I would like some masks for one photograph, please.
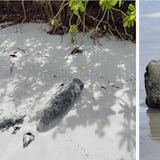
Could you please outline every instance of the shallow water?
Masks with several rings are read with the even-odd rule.
[[[145,99],[146,93],[145,95],[144,80],[144,75],[145,69],[148,63],[152,60],[159,60],[160,58],[160,43],[159,45],[160,39],[160,9],[159,11],[160,5],[160,1],[140,1],[140,160],[159,160],[160,152],[159,150],[160,146],[160,110],[151,109],[146,106],[145,103]]]

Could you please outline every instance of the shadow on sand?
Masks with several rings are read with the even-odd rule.
[[[57,125],[64,130],[55,129],[53,136],[54,139],[57,134],[64,134],[68,128],[72,130],[80,126],[86,127],[89,126],[96,125],[95,134],[100,138],[106,136],[106,127],[110,127],[112,130],[112,124],[114,117],[121,117],[119,124],[121,129],[117,134],[120,139],[118,148],[125,147],[128,152],[133,148],[135,148],[135,116],[135,80],[134,76],[135,70],[135,53],[131,51],[129,47],[127,49],[127,43],[121,42],[117,40],[109,41],[101,40],[102,46],[93,46],[92,41],[87,42],[86,45],[83,45],[84,51],[82,55],[70,55],[70,51],[74,48],[70,44],[68,34],[64,39],[64,43],[66,40],[66,44],[60,43],[60,36],[55,36],[55,38],[44,33],[33,36],[28,30],[28,34],[14,33],[14,30],[8,30],[12,33],[7,35],[8,29],[4,30],[2,37],[6,40],[0,44],[1,51],[0,58],[0,63],[2,67],[0,69],[0,77],[2,77],[0,83],[0,99],[1,105],[12,103],[17,110],[22,109],[25,111],[30,118],[30,123],[38,119],[44,106],[44,102],[48,101],[50,95],[52,95],[52,87],[67,79],[70,79],[74,77],[81,79],[85,86],[83,92],[73,105],[61,115],[55,119],[54,119],[52,124],[46,127],[44,131],[48,131]],[[20,55],[13,69],[13,73],[9,74],[9,68],[10,54],[16,50],[16,47],[23,48],[25,53],[20,52]],[[86,66],[87,70],[81,70],[82,65]],[[132,59],[133,63],[127,63]]]

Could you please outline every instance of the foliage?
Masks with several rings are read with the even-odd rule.
[[[55,27],[58,25],[58,20],[53,18],[50,23],[51,23],[52,26]]]
[[[70,27],[69,31],[71,35],[71,42],[74,43],[74,37],[78,30],[78,29],[77,25],[70,25]]]
[[[89,0],[70,0],[69,5],[70,9],[73,11],[73,15],[74,14],[78,17],[77,20],[76,24],[70,24],[69,32],[71,35],[71,42],[74,43],[74,37],[76,33],[78,30],[78,22],[81,21],[82,21],[80,16],[79,14],[80,12],[83,13],[85,12],[86,8],[85,6],[86,4]],[[73,17],[71,17],[70,22],[72,18]]]
[[[81,12],[85,12],[85,3],[89,2],[87,1],[89,0],[70,0],[69,5],[69,6],[75,15],[78,15],[80,11]]]
[[[132,4],[129,4],[128,9],[128,10],[124,19],[123,26],[126,27],[131,28],[129,27],[134,27],[134,24],[136,20],[136,6]]]
[[[71,35],[71,40],[74,44],[75,40],[75,37],[78,31],[87,32],[87,36],[91,36],[95,40],[101,36],[102,36],[107,32],[112,35],[116,35],[121,39],[135,39],[135,33],[136,11],[135,0],[131,0],[129,3],[123,0],[101,0],[92,2],[88,0],[73,0],[65,1],[67,0],[57,1],[52,1],[48,0],[36,1],[31,2],[22,0],[23,1],[18,1],[14,3],[11,1],[6,0],[1,3],[10,4],[4,8],[5,5],[0,5],[0,17],[1,23],[6,21],[6,19],[11,20],[7,14],[14,15],[13,19],[14,23],[22,23],[32,21],[36,21],[41,20],[49,23],[52,27],[50,31],[44,30],[50,34],[59,34],[63,35],[65,33],[69,32]],[[19,18],[17,16],[19,12]]]
[[[93,35],[96,35],[100,30],[100,28],[98,28],[102,25],[105,26],[106,30],[108,29],[111,34],[113,34],[113,32],[116,32],[122,40],[123,38],[123,37],[116,26],[108,25],[104,24],[104,19],[107,14],[107,24],[111,19],[112,23],[115,23],[115,19],[113,13],[113,9],[121,13],[121,14],[123,18],[123,24],[122,24],[124,28],[125,36],[131,37],[130,38],[134,36],[128,34],[126,28],[134,27],[134,24],[136,20],[136,9],[135,5],[131,4],[129,4],[127,12],[125,13],[120,9],[118,9],[123,5],[122,0],[99,0],[99,6],[101,7],[102,11],[103,14],[102,14],[101,18],[96,25],[95,29],[91,28],[94,30]],[[83,14],[85,18],[86,6],[86,5],[89,0],[70,0],[69,2],[69,6],[73,13],[73,14],[77,16],[77,22],[74,24],[69,23],[69,31],[71,35],[71,42],[74,43],[74,38],[76,34],[78,31],[78,27],[80,23],[81,22],[85,29],[85,23],[81,18],[80,13],[84,13]],[[71,15],[70,22],[73,17]],[[113,8],[117,6],[120,7],[118,8]],[[104,30],[104,27],[103,28]]]
[[[104,12],[105,9],[110,9],[116,5],[118,2],[118,4],[120,8],[122,4],[122,0],[99,0],[99,4]]]

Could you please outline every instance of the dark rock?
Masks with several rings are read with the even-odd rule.
[[[147,65],[145,75],[145,87],[147,96],[146,99],[146,104],[150,107],[155,107],[159,108],[160,106],[160,61],[157,61],[153,60]]]
[[[80,46],[76,46],[72,51],[71,53],[72,55],[78,53],[82,54],[83,50]]]
[[[70,105],[75,101],[76,97],[78,97],[80,95],[81,91],[82,90],[84,86],[80,79],[75,78],[70,82],[72,83],[61,85],[61,89],[62,88],[56,95],[57,96],[52,97],[50,101],[46,104],[45,109],[43,111],[42,116],[38,125],[38,130],[39,130],[50,123],[53,119],[62,113],[66,110],[67,110]]]
[[[22,124],[25,116],[15,116],[17,115],[10,117],[5,117],[1,119],[0,120],[0,130],[4,130],[10,128],[8,127],[15,126],[17,124]]]
[[[15,126],[13,129],[13,130],[12,134],[16,134],[21,128],[20,126]]]

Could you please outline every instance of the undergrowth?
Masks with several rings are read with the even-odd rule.
[[[26,1],[22,0],[17,2],[9,1],[0,1],[0,22],[10,20],[14,22],[21,23],[33,21],[42,20],[49,23],[52,29],[47,32],[50,34],[63,34],[69,32],[71,36],[71,42],[76,44],[75,39],[77,32],[87,32],[89,36],[91,36],[94,40],[102,36],[106,33],[117,36],[122,40],[127,39],[131,40],[135,40],[136,11],[136,5],[135,0],[131,1],[115,0],[107,0],[91,1],[87,0],[53,1],[48,0],[44,1]],[[11,18],[15,16],[15,20]]]

